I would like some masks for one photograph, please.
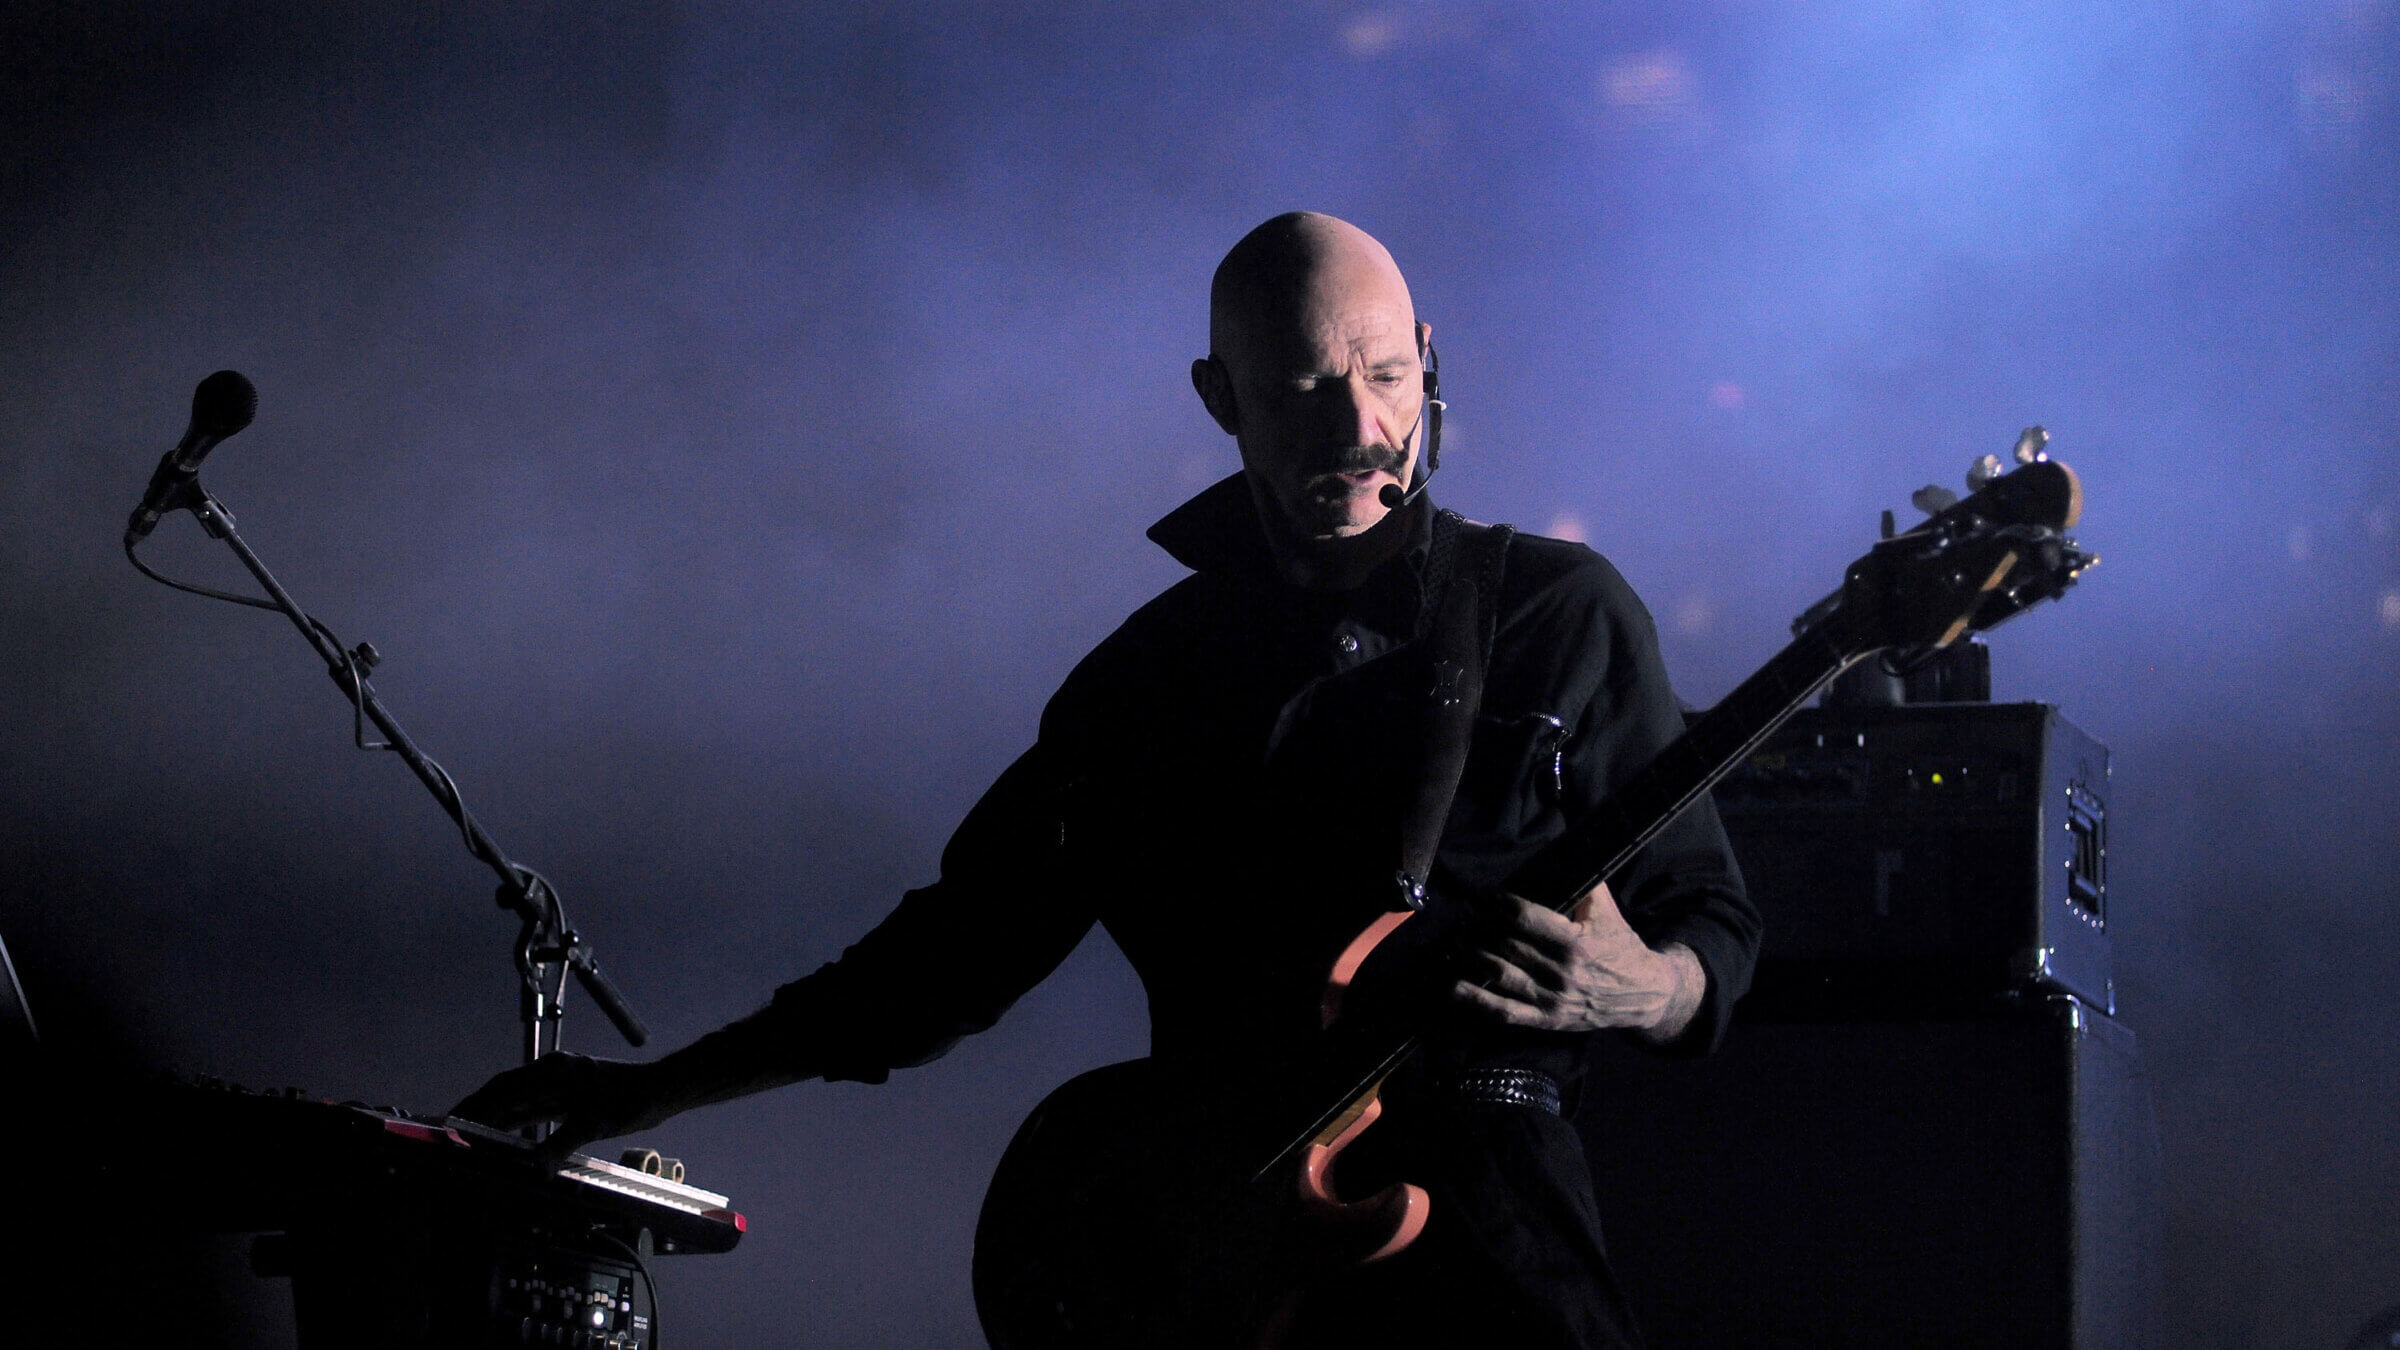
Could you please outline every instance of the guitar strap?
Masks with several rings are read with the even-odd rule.
[[[1430,679],[1422,771],[1401,824],[1399,867],[1395,878],[1401,903],[1412,909],[1423,909],[1425,889],[1472,743],[1496,628],[1500,586],[1514,529],[1507,525],[1481,525],[1443,509],[1435,514],[1425,571],[1428,593],[1419,614],[1418,637],[1428,645]]]

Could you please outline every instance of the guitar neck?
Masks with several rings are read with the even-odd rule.
[[[1750,754],[1820,686],[1865,654],[1851,644],[1839,609],[1804,632],[1711,709],[1606,800],[1514,871],[1503,889],[1556,910],[1565,910],[1591,887],[1614,876],[1645,846]]]

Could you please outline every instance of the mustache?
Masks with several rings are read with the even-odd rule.
[[[1326,456],[1322,461],[1309,465],[1305,481],[1312,483],[1319,480],[1345,474],[1381,472],[1397,476],[1408,460],[1406,452],[1383,442],[1345,447]]]

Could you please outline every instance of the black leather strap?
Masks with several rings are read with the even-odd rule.
[[[1420,623],[1422,639],[1429,644],[1430,687],[1423,768],[1402,825],[1396,887],[1400,904],[1422,909],[1425,887],[1470,749],[1495,632],[1499,590],[1514,527],[1478,525],[1446,510],[1435,514],[1425,570],[1429,592]]]

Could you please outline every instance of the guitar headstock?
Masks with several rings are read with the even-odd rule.
[[[2082,489],[2077,475],[2063,463],[2038,456],[2007,473],[1989,476],[1972,495],[1942,507],[1912,529],[1882,540],[1847,569],[1836,612],[1842,644],[1854,655],[1886,648],[1912,654],[1944,648],[1968,633],[1986,631],[2035,604],[2062,594],[2098,558],[2078,548],[2064,533],[2081,517]]]

